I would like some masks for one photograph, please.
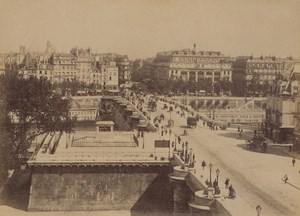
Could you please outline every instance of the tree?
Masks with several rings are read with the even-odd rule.
[[[247,87],[247,83],[244,77],[242,76],[236,76],[234,80],[233,79],[232,89],[232,91],[231,89],[233,95],[236,96],[242,97],[240,96],[246,96]]]
[[[47,78],[39,78],[31,77],[27,79],[24,79],[15,75],[0,75],[1,117],[1,144],[0,148],[1,156],[1,178],[8,168],[18,168],[20,164],[24,161],[28,152],[27,151],[33,139],[37,136],[46,132],[62,131],[71,132],[74,123],[69,114],[69,110],[70,104],[68,100],[62,99],[60,95],[56,94],[50,82],[45,79]]]
[[[259,82],[259,78],[257,74],[254,74],[252,78],[248,84],[247,89],[249,94],[254,96],[260,93],[261,87],[260,83]]]
[[[187,88],[189,91],[190,92],[194,93],[198,90],[198,86],[195,80],[193,79],[189,79],[188,83],[187,84]]]
[[[270,94],[271,88],[271,86],[268,81],[264,81],[262,85],[261,83],[261,90],[264,97],[266,97],[269,92]]]
[[[202,79],[199,79],[198,82],[198,89],[203,90],[205,90],[207,92],[212,92],[212,79],[210,78],[206,78]]]
[[[221,80],[220,80],[219,84],[222,91],[225,93],[229,94],[230,90],[231,92],[232,86],[232,82],[228,80],[223,80],[225,79]]]
[[[70,81],[64,81],[60,83],[54,83],[54,88],[60,88],[62,92],[63,95],[65,95],[65,93],[68,89],[69,90],[71,91],[71,95],[76,95],[77,91],[80,90],[87,88],[87,85],[85,83],[77,81],[78,80],[74,80]]]

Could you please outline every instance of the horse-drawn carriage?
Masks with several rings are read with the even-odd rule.
[[[250,140],[246,140],[247,148],[253,151],[260,152],[261,152],[265,153],[267,149],[268,143],[265,137],[263,136],[262,132],[255,132],[254,137]]]
[[[188,117],[187,120],[187,127],[197,127],[197,123],[198,121],[196,117]]]
[[[156,111],[157,109],[157,105],[156,101],[151,100],[151,101],[148,102],[148,111]]]

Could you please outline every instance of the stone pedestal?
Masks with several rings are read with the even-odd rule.
[[[208,188],[208,194],[205,194],[203,190],[200,190],[194,193],[195,197],[194,201],[189,202],[189,207],[190,205],[191,212],[201,212],[205,211],[210,212],[212,203],[216,200],[214,199],[213,194],[213,188]]]
[[[188,171],[185,169],[181,169],[181,167],[180,166],[176,166],[175,168],[174,166],[174,170],[173,174],[169,175],[169,177],[172,183],[173,192],[174,210],[176,212],[180,211],[185,210],[191,195],[191,191],[189,187],[186,185],[185,178],[183,178],[187,175]]]

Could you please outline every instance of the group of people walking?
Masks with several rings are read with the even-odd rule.
[[[189,167],[194,167],[196,161],[195,160],[195,153],[192,153],[192,151],[189,151],[188,145],[188,141],[183,141],[181,137],[175,134],[175,141],[172,142],[172,147],[174,150],[178,150],[177,149],[175,142],[182,146],[180,152],[179,150],[179,155],[184,162],[184,163],[189,164]],[[225,182],[225,189],[228,189],[228,198],[234,199],[236,196],[236,192],[232,185],[229,178],[226,178]],[[208,186],[213,186],[214,188],[215,194],[219,194],[222,192],[221,191],[218,184],[218,180],[216,178],[212,184],[206,180],[206,183]],[[203,126],[205,127],[206,125],[210,127],[212,131],[213,130],[218,130],[218,126],[207,123],[203,120]],[[162,135],[167,134],[166,127],[162,126],[160,127]],[[207,165],[205,160],[203,160],[201,164],[202,170],[204,170]],[[180,115],[180,112],[176,113]],[[243,132],[240,129],[239,132]],[[163,120],[163,119],[164,118],[160,119]]]

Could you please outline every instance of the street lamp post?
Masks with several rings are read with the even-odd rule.
[[[262,209],[260,205],[259,204],[256,208],[257,214],[257,216],[261,216],[260,215]]]
[[[216,170],[217,180],[217,187],[218,185],[218,180],[220,172],[220,170],[218,169]]]
[[[211,175],[213,164],[211,163],[209,164],[210,174],[210,187],[212,184],[211,179]]]

